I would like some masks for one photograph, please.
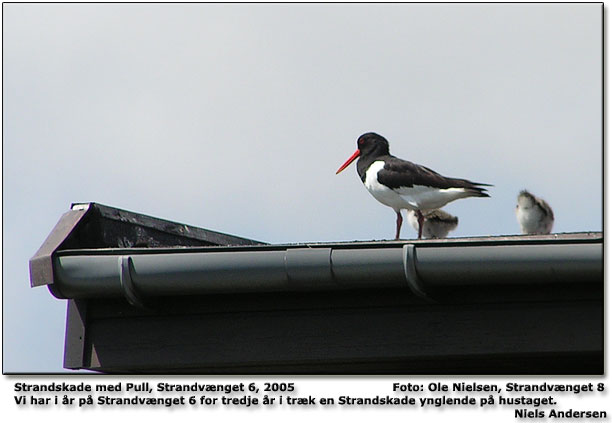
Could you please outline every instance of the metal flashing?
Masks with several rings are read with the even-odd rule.
[[[30,282],[32,287],[50,284],[53,284],[53,270],[52,255],[64,242],[72,233],[79,223],[89,210],[89,207],[83,207],[76,210],[72,209],[61,216],[60,219],[37,252],[33,256],[29,263],[30,271]]]

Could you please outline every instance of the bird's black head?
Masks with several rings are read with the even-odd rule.
[[[387,140],[382,136],[372,132],[361,135],[358,139],[357,142],[358,149],[353,154],[335,173],[338,174],[359,157],[358,168],[358,173],[362,176],[363,172],[359,169],[366,167],[365,164],[371,164],[374,159],[381,156],[389,155],[389,145]]]
[[[365,156],[369,156],[376,157],[384,155],[389,155],[389,144],[387,140],[382,136],[376,133],[372,132],[368,132],[360,136],[357,141],[357,146],[360,152],[361,157]]]

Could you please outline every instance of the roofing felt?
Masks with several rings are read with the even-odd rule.
[[[249,245],[262,245],[262,242],[161,219],[96,203],[74,203],[69,211],[64,213],[45,241],[30,261],[31,285],[36,286],[52,283],[53,278],[51,256],[57,251],[71,249],[138,248],[172,248],[204,246]]]

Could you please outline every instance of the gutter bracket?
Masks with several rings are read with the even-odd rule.
[[[148,309],[135,287],[131,276],[132,258],[129,256],[119,256],[118,261],[120,284],[125,297],[130,305],[143,309]]]
[[[416,267],[416,248],[414,244],[406,244],[402,247],[403,251],[403,263],[406,280],[410,289],[414,294],[431,302],[434,302],[427,294],[423,282],[418,275]]]

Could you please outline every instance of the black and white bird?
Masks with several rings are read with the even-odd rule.
[[[517,220],[523,234],[550,234],[554,223],[554,216],[553,211],[546,201],[535,196],[526,190],[522,190],[518,195],[517,204],[515,210]]]
[[[338,174],[358,158],[357,165],[357,172],[368,191],[380,202],[392,208],[397,214],[395,239],[399,239],[402,220],[401,209],[414,210],[419,224],[418,236],[421,240],[424,220],[423,212],[440,208],[450,202],[461,198],[474,197],[490,197],[483,186],[491,186],[488,184],[478,183],[463,179],[445,177],[426,167],[403,160],[390,155],[388,141],[381,135],[370,132],[360,136],[357,141],[357,149],[353,154],[335,173]]]
[[[424,224],[423,222],[422,234],[423,238],[446,238],[449,232],[457,228],[458,224],[458,217],[452,215],[440,209],[436,209],[427,212],[423,212]],[[408,221],[415,230],[419,229],[417,216],[415,211],[409,210],[407,214]]]

